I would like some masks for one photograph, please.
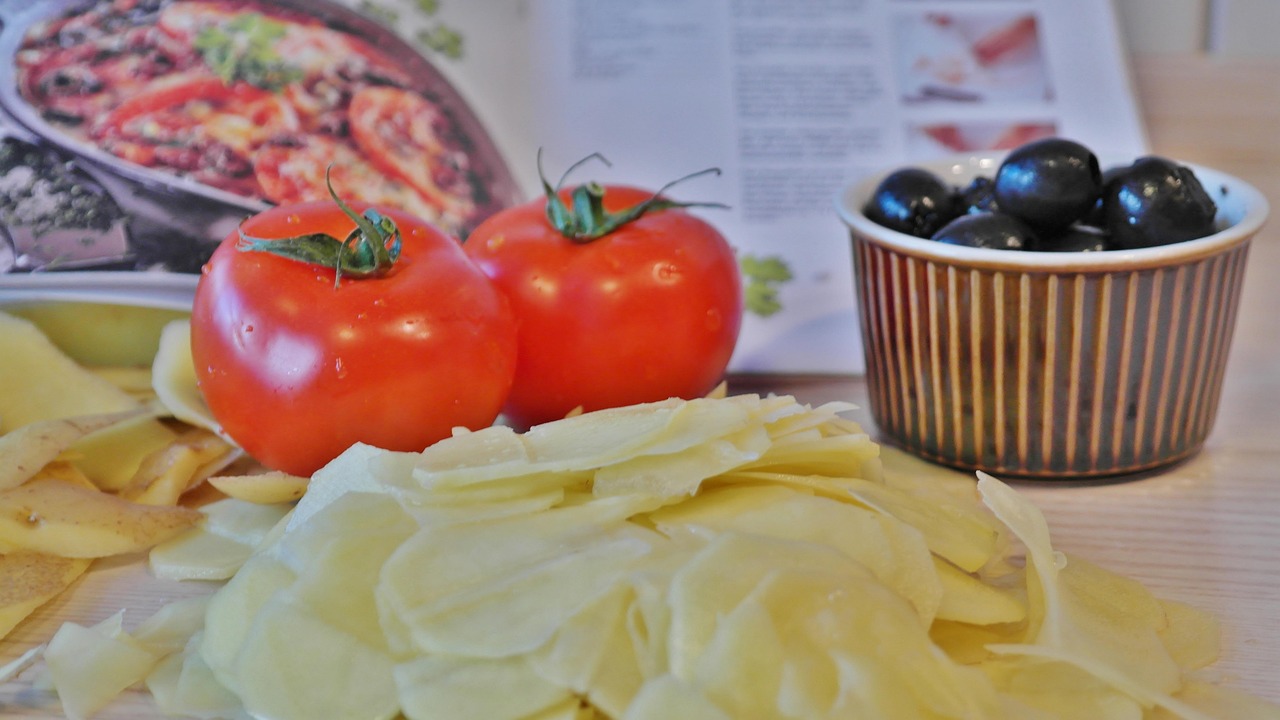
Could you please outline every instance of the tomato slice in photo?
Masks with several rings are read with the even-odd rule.
[[[396,207],[431,222],[446,224],[437,209],[424,201],[414,189],[383,174],[345,144],[320,136],[310,136],[300,145],[275,145],[263,147],[254,155],[254,172],[266,198],[276,204],[285,204],[330,199],[325,177],[326,169],[330,169],[334,191],[345,198]]]
[[[228,85],[216,76],[200,73],[172,77],[152,84],[150,88],[138,94],[130,96],[102,117],[95,126],[95,135],[123,134],[127,125],[134,120],[199,100],[214,102],[247,102],[267,95],[267,91],[242,83]]]
[[[474,213],[476,208],[471,196],[468,162],[465,153],[449,144],[448,139],[451,133],[450,120],[440,109],[416,93],[392,87],[366,87],[356,92],[351,101],[348,113],[351,133],[360,149],[376,167],[412,186],[444,215],[464,219]]]

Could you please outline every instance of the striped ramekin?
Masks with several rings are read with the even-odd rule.
[[[1141,250],[1076,253],[1029,252],[959,247],[904,235],[874,224],[860,211],[883,174],[868,178],[842,194],[839,211],[851,231],[857,293],[872,415],[885,439],[923,457],[953,466],[1027,478],[1082,478],[1121,474],[1157,467],[1189,456],[1201,447],[1214,423],[1251,240],[1268,216],[1267,202],[1256,189],[1235,178],[1207,168],[1191,166],[1218,206],[1219,233],[1197,240]],[[1000,156],[970,156],[921,165],[960,186],[978,174],[993,176]]]

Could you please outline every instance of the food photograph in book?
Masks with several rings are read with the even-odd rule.
[[[330,199],[330,188],[348,202],[387,205],[407,210],[461,238],[491,213],[523,198],[485,124],[439,67],[463,57],[466,35],[438,20],[436,2],[340,3],[333,0],[14,0],[0,2],[0,273],[98,269],[196,273],[215,246],[247,216],[273,205]],[[388,29],[416,29],[412,38]]]
[[[906,12],[895,15],[893,27],[899,87],[902,100],[909,104],[974,104],[1015,101],[1049,101],[1054,94],[1043,50],[1037,14],[1020,11],[981,12],[975,11],[951,12]]]

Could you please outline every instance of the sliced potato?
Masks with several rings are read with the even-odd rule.
[[[122,497],[144,505],[176,505],[183,495],[239,457],[243,453],[235,446],[228,443],[212,432],[197,428],[191,428],[167,445],[149,454],[142,462],[127,487],[119,493]]]
[[[159,658],[120,634],[107,631],[99,627],[88,628],[74,623],[64,623],[53,636],[44,652],[44,659],[64,710],[69,718],[86,718],[103,707],[125,689],[145,678]]]
[[[996,625],[1022,622],[1026,618],[1027,612],[1024,602],[1012,592],[986,583],[939,558],[934,558],[934,564],[943,592],[936,618],[940,619],[967,623],[975,625]]]
[[[206,429],[230,441],[210,411],[198,387],[195,369],[190,350],[190,322],[186,319],[178,319],[166,324],[159,336],[158,347],[151,365],[151,386],[160,404],[177,419],[195,427]]]
[[[297,579],[296,574],[280,561],[268,554],[258,554],[250,558],[227,584],[210,599],[205,616],[205,631],[199,645],[199,653],[220,683],[237,693],[239,689],[234,664],[241,648],[249,637],[255,618],[266,602],[278,592],[291,586]]]
[[[310,479],[278,471],[270,471],[265,473],[250,475],[214,475],[208,478],[208,482],[218,490],[233,498],[252,503],[267,505],[292,502],[300,499],[305,494]]]
[[[910,525],[853,504],[810,495],[787,486],[773,485],[721,485],[687,501],[651,514],[651,521],[661,528],[677,524],[704,526],[716,530],[745,532],[801,542],[830,545],[866,567],[882,582],[910,601],[926,623],[932,620],[943,600],[943,592],[932,557],[921,532]]]
[[[186,508],[142,505],[55,479],[40,479],[0,493],[0,543],[36,552],[74,558],[96,558],[145,550],[196,524],[202,516],[198,511]]]
[[[562,624],[548,643],[526,656],[534,671],[549,682],[580,694],[609,714],[620,715],[646,678],[640,666],[627,625],[627,612],[635,594],[634,588],[620,583]]]
[[[234,662],[235,688],[250,715],[285,720],[313,720],[317,718],[366,718],[370,720],[390,719],[398,715],[399,705],[391,658],[316,618],[303,607],[277,595],[262,606]]]
[[[409,718],[448,718],[452,720],[520,720],[562,704],[572,696],[567,688],[547,681],[535,673],[524,658],[516,657],[495,660],[434,655],[420,657],[395,667],[395,678],[405,713]]]
[[[1158,633],[1171,657],[1185,671],[1196,670],[1214,663],[1219,658],[1221,633],[1218,619],[1208,612],[1183,603],[1161,599],[1160,603],[1167,621]]]
[[[623,716],[621,720],[669,720],[673,718],[684,720],[734,720],[732,715],[717,706],[700,691],[670,676],[661,676],[645,684],[638,693],[634,701]]]
[[[202,720],[219,720],[248,718],[238,697],[218,682],[197,651],[189,650],[168,655],[156,665],[146,679],[146,685],[160,710],[168,716],[198,718]],[[202,634],[198,632],[191,638],[193,646],[198,646]]]
[[[136,641],[156,655],[165,655],[179,651],[185,648],[194,634],[202,630],[204,626],[204,617],[209,601],[209,596],[197,596],[168,603],[140,624],[131,634]]]
[[[621,579],[650,548],[650,544],[635,532],[612,537],[602,535],[568,553],[531,564],[508,575],[468,583],[455,593],[431,602],[407,604],[402,596],[388,598],[410,631],[415,646],[426,652],[496,658],[530,652],[545,643],[562,623]],[[462,549],[452,545],[444,546],[444,552],[456,552]],[[492,631],[498,623],[504,628],[500,634]],[[390,564],[383,578],[391,578]],[[389,584],[384,587],[403,587],[403,584]]]

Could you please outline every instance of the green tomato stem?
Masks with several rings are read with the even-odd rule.
[[[263,252],[303,263],[334,268],[336,289],[344,275],[358,279],[384,276],[391,270],[400,255],[402,244],[400,232],[393,220],[370,208],[359,215],[338,196],[332,185],[327,167],[326,182],[330,196],[344,213],[357,225],[343,241],[324,233],[313,233],[279,239],[267,239],[248,236],[241,227],[237,231],[240,238],[239,251]]]
[[[675,185],[690,179],[709,174],[721,175],[720,168],[709,168],[679,178],[666,184],[645,201],[617,212],[607,212],[604,207],[605,187],[595,182],[585,183],[573,189],[567,206],[560,196],[560,190],[569,174],[590,160],[598,160],[611,167],[607,159],[599,153],[594,153],[571,165],[555,186],[551,185],[542,169],[541,149],[538,154],[538,173],[547,199],[546,215],[550,224],[564,237],[578,243],[587,243],[605,236],[648,213],[673,208],[706,207],[727,208],[725,204],[710,202],[677,202],[665,198],[661,195]]]

